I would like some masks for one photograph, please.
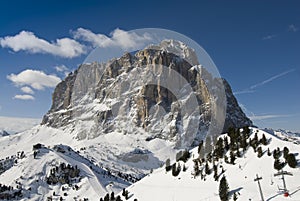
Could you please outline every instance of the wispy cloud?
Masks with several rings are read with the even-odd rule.
[[[240,91],[234,92],[234,95],[250,93],[254,93],[256,88],[260,87],[273,81],[290,73],[295,71],[295,69],[291,69],[286,71],[273,76],[263,81],[253,85],[246,89]]]
[[[275,38],[276,37],[278,36],[274,34],[270,35],[268,35],[263,37],[262,40],[270,40]]]
[[[264,85],[268,83],[273,81],[274,80],[279,78],[285,75],[294,71],[295,71],[295,69],[291,69],[287,71],[286,71],[271,77],[271,78],[265,80],[261,82],[254,85],[250,86],[250,90],[251,88],[252,90],[256,88]]]
[[[263,120],[275,118],[280,118],[289,117],[293,116],[291,115],[275,114],[274,114],[270,114],[266,115],[255,115],[249,116],[250,119],[255,121],[256,120]]]
[[[71,71],[67,66],[63,65],[59,65],[54,67],[56,71],[60,74],[63,74],[66,78],[68,75]]]
[[[106,47],[113,46],[122,48],[124,50],[132,50],[137,48],[141,48],[147,42],[151,40],[152,39],[149,34],[137,35],[139,34],[133,32],[129,32],[119,29],[118,28],[111,32],[109,36],[99,33],[97,34],[87,29],[82,28],[78,28],[77,30],[72,32],[74,36],[75,39],[80,40],[91,43],[94,47]]]
[[[239,104],[239,105],[243,111],[246,115],[248,117],[253,121],[261,121],[269,119],[279,118],[283,118],[295,116],[295,114],[266,114],[258,115],[251,111],[247,108],[246,108],[244,104],[240,103]]]
[[[292,32],[296,32],[300,29],[293,24],[290,24],[288,27],[288,31]]]
[[[245,90],[234,92],[232,93],[235,95],[244,94],[253,93],[256,91],[254,90],[245,89]]]
[[[34,100],[35,99],[32,95],[24,94],[22,95],[16,95],[12,98],[14,99],[27,100]]]
[[[25,51],[31,53],[39,53],[50,54],[61,57],[67,58],[71,58],[79,56],[86,53],[85,46],[81,44],[75,40],[68,38],[64,38],[58,39],[54,42],[49,42],[43,39],[37,37],[34,33],[27,31],[21,31],[20,33],[14,36],[7,36],[3,38],[0,38],[0,46],[3,48],[11,48],[14,52]]]
[[[69,69],[64,65],[59,65],[54,67],[57,72],[62,72],[69,71]]]

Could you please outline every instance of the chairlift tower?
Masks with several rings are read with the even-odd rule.
[[[274,174],[275,178],[276,176],[280,176],[283,178],[281,178],[283,181],[283,189],[279,189],[279,190],[283,190],[284,194],[285,197],[289,196],[288,190],[287,189],[285,180],[284,175],[293,176],[293,174],[289,172],[281,170],[280,172]]]

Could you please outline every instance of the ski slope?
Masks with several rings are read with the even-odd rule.
[[[300,201],[300,173],[299,162],[297,168],[291,168],[286,165],[283,170],[293,173],[293,176],[286,176],[285,178],[290,197],[284,197],[283,192],[278,189],[284,187],[281,178],[274,177],[274,173],[278,172],[273,167],[274,160],[272,156],[267,156],[266,152],[260,159],[251,147],[243,157],[237,159],[235,165],[225,163],[222,159],[217,166],[223,166],[225,171],[225,175],[228,182],[231,196],[231,200],[233,200],[233,193],[236,192],[238,196],[238,200],[247,201],[251,200],[256,201],[261,200],[258,187],[258,183],[254,181],[256,174],[262,177],[261,184],[265,201],[280,201],[287,200]],[[130,195],[130,201],[137,199],[141,201],[172,201],[195,200],[200,201],[209,200],[213,201],[220,200],[218,193],[219,182],[214,180],[213,174],[207,176],[205,181],[200,179],[200,176],[194,178],[193,173],[193,159],[198,155],[197,148],[192,150],[192,156],[185,165],[188,168],[186,172],[181,171],[177,177],[172,176],[171,171],[166,172],[165,167],[156,170],[148,176],[127,188]],[[283,141],[275,136],[259,130],[258,136],[262,136],[263,132],[270,141],[269,145],[263,147],[263,151],[266,151],[268,147],[272,150],[278,147],[282,148],[287,145],[291,153],[296,153],[298,162],[299,158],[300,146],[292,142]],[[182,167],[184,162],[180,161]]]

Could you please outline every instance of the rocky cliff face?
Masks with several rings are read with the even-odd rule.
[[[218,133],[226,130],[232,126],[239,127],[252,124],[239,107],[228,83],[223,79],[214,77],[204,68],[199,64],[196,54],[187,46],[177,41],[164,41],[160,44],[150,46],[133,54],[127,53],[120,58],[113,59],[105,63],[82,64],[75,72],[71,74],[57,86],[53,94],[53,101],[52,106],[48,113],[44,116],[42,124],[54,127],[70,127],[77,132],[77,139],[93,138],[105,133],[112,132],[134,133],[145,132],[151,138],[157,137],[170,140],[177,143],[188,142],[188,146],[195,144],[208,132]]]

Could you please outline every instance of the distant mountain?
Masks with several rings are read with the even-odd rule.
[[[0,130],[0,136],[8,136],[10,134],[4,130]]]
[[[41,119],[29,118],[10,117],[0,116],[0,130],[4,130],[11,134],[13,134],[24,131],[33,127],[41,123]]]
[[[274,129],[270,128],[266,128],[263,130],[274,135],[275,136],[279,137],[281,139],[286,141],[290,141],[295,143],[300,144],[300,133],[290,131],[282,129]]]

